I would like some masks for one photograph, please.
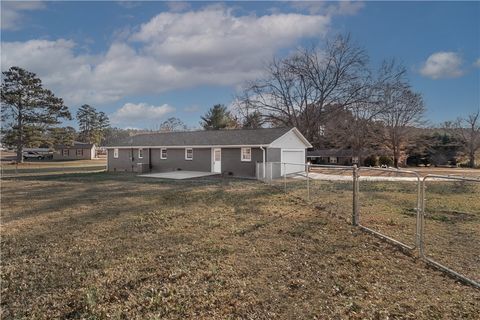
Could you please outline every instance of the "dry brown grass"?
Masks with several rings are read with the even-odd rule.
[[[417,173],[422,177],[428,175],[455,175],[460,176],[480,178],[480,169],[461,168],[457,168],[423,167],[407,167],[405,168],[400,168],[400,170],[404,170],[413,171]],[[369,168],[362,168],[360,172],[360,176],[370,176],[391,177],[402,176],[409,177],[413,177],[413,175],[403,174],[399,174],[392,171],[369,170]],[[350,176],[352,175],[352,169],[338,169],[326,167],[312,167],[309,171],[316,173],[331,174],[335,175]]]
[[[338,217],[347,215],[342,205],[333,210],[326,205],[311,205],[257,182],[229,180],[198,180],[175,182],[139,178],[127,175],[99,173],[56,177],[30,178],[2,181],[2,318],[48,319],[63,318],[177,319],[182,318],[205,319],[245,318],[256,319],[344,318],[403,319],[475,319],[480,311],[480,292],[457,282],[437,271],[427,268],[425,264],[354,228]]]

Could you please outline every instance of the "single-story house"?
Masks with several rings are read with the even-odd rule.
[[[59,145],[55,146],[55,150],[53,154],[53,160],[91,160],[95,158],[96,154],[96,148],[95,144],[84,143],[75,141],[72,145]]]
[[[358,156],[353,156],[353,151],[350,149],[321,149],[319,150],[307,151],[307,161],[313,164],[319,164],[342,165],[348,165],[359,164],[359,160]]]
[[[265,171],[265,162],[274,162],[305,163],[305,150],[312,146],[296,128],[261,128],[259,129],[244,129],[174,132],[151,133],[132,136],[112,146],[107,146],[108,171],[153,172],[164,172],[180,170],[209,172],[240,177],[258,177],[260,170]],[[284,170],[294,170],[288,167]]]

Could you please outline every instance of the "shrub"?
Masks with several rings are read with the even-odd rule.
[[[393,159],[391,157],[385,156],[380,156],[378,161],[379,161],[380,166],[381,165],[392,166],[393,164]]]
[[[373,166],[378,166],[378,161],[377,156],[373,155],[370,155],[364,159],[364,165],[368,167],[369,166],[375,167]]]

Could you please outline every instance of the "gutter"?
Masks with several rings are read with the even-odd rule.
[[[265,160],[266,155],[266,151],[264,147],[260,147],[261,151],[262,149],[263,155],[263,178],[264,182],[266,178],[266,164]]]
[[[271,145],[267,144],[263,144],[259,145],[191,145],[169,146],[145,146],[139,145],[117,146],[108,146],[104,148],[107,149],[119,149],[140,148],[144,149],[153,148],[179,149],[190,148],[199,148],[197,149],[206,148],[208,149],[213,148],[239,148],[244,147],[257,148],[268,147]]]

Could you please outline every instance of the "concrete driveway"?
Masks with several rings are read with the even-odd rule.
[[[207,172],[191,171],[185,171],[180,171],[163,172],[159,173],[153,173],[138,175],[141,177],[162,178],[160,179],[172,179],[179,180],[196,178],[209,176],[218,175],[218,173]]]

